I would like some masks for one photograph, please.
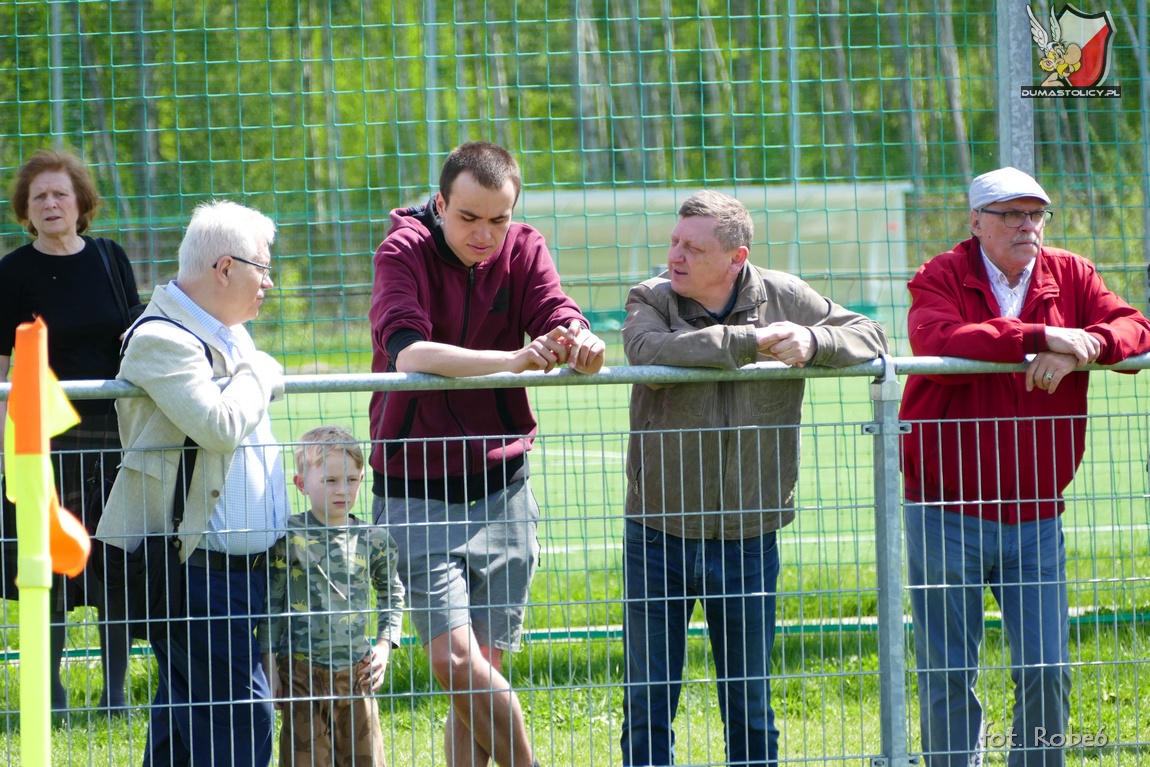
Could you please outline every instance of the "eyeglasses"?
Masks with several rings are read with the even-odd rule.
[[[1054,213],[1052,209],[1046,209],[1026,212],[1018,210],[1000,211],[983,208],[977,212],[1001,216],[1006,227],[1013,228],[1019,228],[1027,217],[1035,227],[1041,226],[1051,219]]]
[[[270,274],[272,267],[269,265],[262,264],[239,257],[230,254],[228,257],[235,261],[247,264],[261,270],[261,276],[270,279]],[[219,260],[211,266],[214,269],[218,266]]]

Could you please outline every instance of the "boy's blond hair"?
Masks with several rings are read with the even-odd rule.
[[[364,455],[360,445],[352,434],[343,428],[335,425],[324,425],[310,430],[301,437],[300,442],[295,448],[294,453],[297,474],[304,475],[307,468],[322,465],[325,458],[337,449],[341,451],[355,463],[356,467],[362,471],[365,464]]]

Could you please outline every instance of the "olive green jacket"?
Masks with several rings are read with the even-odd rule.
[[[804,388],[804,380],[776,380],[633,386],[630,410],[631,433],[628,452],[626,514],[651,527],[679,537],[741,539],[765,534],[789,524],[794,518],[793,504],[799,464],[799,428]],[[784,319],[810,328],[815,344],[811,365],[842,367],[865,361],[887,352],[886,336],[880,324],[823,298],[799,278],[747,264],[737,280],[734,307],[722,323],[716,320],[698,302],[675,294],[664,275],[641,283],[630,290],[623,333],[625,351],[630,364],[734,369],[757,361],[756,329]]]

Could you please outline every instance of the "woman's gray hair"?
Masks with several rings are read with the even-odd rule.
[[[702,190],[691,195],[680,207],[678,212],[679,218],[702,217],[714,220],[714,235],[724,250],[733,250],[741,246],[750,247],[753,237],[753,221],[745,206],[733,197],[713,190]]]
[[[270,248],[275,239],[276,225],[271,219],[258,211],[227,200],[213,200],[197,205],[179,248],[179,261],[178,280],[190,280],[208,273],[222,256],[233,256],[254,262],[264,242]]]

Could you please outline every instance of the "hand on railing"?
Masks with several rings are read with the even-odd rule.
[[[579,320],[571,321],[569,328],[566,329],[569,348],[567,366],[579,373],[594,374],[601,370],[605,361],[605,353],[606,345],[600,338],[582,325]]]
[[[1047,325],[1046,330],[1046,339],[1048,351],[1075,356],[1079,365],[1089,364],[1096,361],[1101,352],[1101,341],[1097,336],[1079,328],[1064,328]]]
[[[788,321],[773,322],[755,331],[759,354],[779,361],[793,367],[802,367],[815,355],[813,332],[807,327]]]
[[[533,370],[549,372],[557,366],[567,363],[570,346],[567,328],[558,327],[547,333],[534,339],[521,349],[511,354],[508,368],[509,372],[518,373]]]
[[[1074,371],[1080,364],[1077,358],[1071,354],[1055,352],[1043,352],[1036,355],[1027,368],[1026,379],[1026,390],[1030,392],[1037,388],[1052,394],[1066,375]]]

